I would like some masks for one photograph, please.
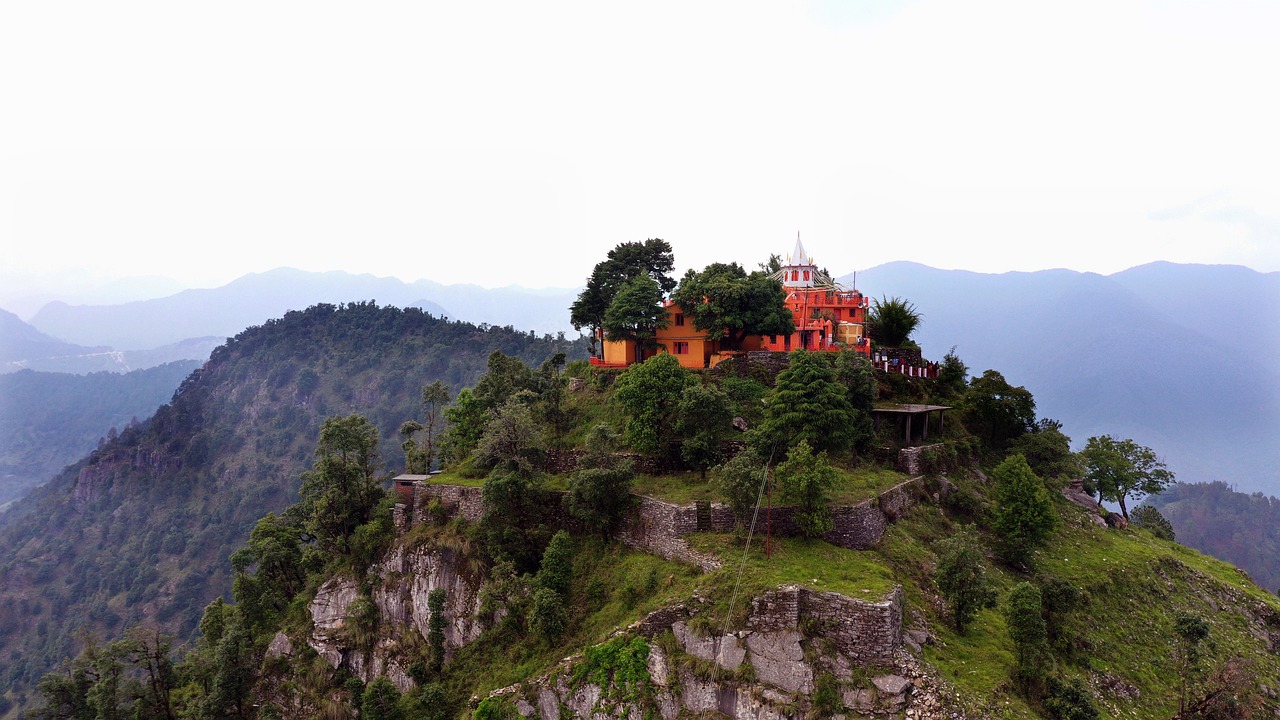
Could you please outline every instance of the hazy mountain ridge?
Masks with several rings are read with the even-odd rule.
[[[248,274],[220,288],[187,290],[165,298],[102,306],[75,306],[50,302],[32,317],[29,324],[50,335],[79,343],[104,344],[120,349],[146,349],[201,336],[230,337],[243,329],[315,304],[371,301],[401,307],[418,307],[436,316],[552,334],[568,330],[568,306],[577,291],[528,291],[518,288],[487,289],[474,285],[446,285],[424,280],[408,284],[395,278],[353,274],[337,271],[317,273],[281,268],[267,272]]]
[[[1091,435],[1109,433],[1132,437],[1157,449],[1184,481],[1226,480],[1247,489],[1280,493],[1280,450],[1270,440],[1280,433],[1280,380],[1275,375],[1272,348],[1280,346],[1280,300],[1268,308],[1270,297],[1280,299],[1280,273],[1257,273],[1244,268],[1163,264],[1139,267],[1113,276],[1059,270],[993,275],[936,269],[912,263],[891,263],[858,273],[858,288],[872,298],[901,296],[912,301],[925,318],[914,336],[929,358],[941,358],[952,346],[974,374],[998,367],[1013,384],[1026,386],[1036,397],[1039,414],[1061,420],[1078,448]],[[1186,308],[1174,307],[1169,295],[1189,287],[1216,301]]]
[[[483,372],[488,354],[495,349],[535,364],[561,349],[576,357],[585,357],[585,344],[553,341],[502,328],[484,330],[467,323],[445,321],[420,311],[361,303],[348,306],[318,305],[245,330],[220,347],[150,419],[131,427],[24,498],[0,520],[0,686],[28,685],[70,652],[77,628],[86,627],[110,637],[139,621],[155,622],[183,637],[191,632],[204,604],[230,591],[227,558],[263,513],[281,510],[295,500],[301,472],[308,466],[320,424],[326,417],[361,412],[381,429],[387,462],[403,463],[397,433],[400,423],[418,415],[420,387],[440,378],[456,390],[474,383]]]
[[[33,487],[49,480],[63,468],[81,459],[113,429],[120,430],[130,423],[147,419],[162,404],[170,399],[182,380],[199,365],[196,361],[186,360],[128,373],[99,372],[86,375],[25,371],[0,375],[0,506],[24,494]]]

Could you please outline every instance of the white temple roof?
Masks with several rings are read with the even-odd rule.
[[[798,232],[795,247],[791,255],[788,259],[788,265],[799,266],[811,266],[814,264],[807,254],[801,242]]]

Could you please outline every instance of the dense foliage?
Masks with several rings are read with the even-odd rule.
[[[194,638],[201,608],[220,595],[230,596],[234,570],[227,559],[269,511],[279,513],[296,500],[323,421],[333,416],[359,413],[378,429],[378,453],[392,463],[400,462],[398,429],[404,420],[421,418],[421,389],[439,379],[455,391],[477,383],[495,349],[533,367],[560,351],[584,358],[585,341],[568,342],[517,331],[442,320],[421,311],[357,303],[345,305],[318,305],[248,329],[225,343],[151,418],[130,426],[20,503],[20,514],[0,531],[0,684],[21,694],[64,657],[76,656],[78,629],[118,638],[128,626],[149,622],[182,641]]]
[[[1260,642],[1247,621],[1226,612],[1200,632],[1195,619],[1247,595],[1255,616],[1268,608],[1242,579],[1182,549],[1143,530],[1099,528],[1052,489],[1077,467],[1058,426],[1035,418],[1032,395],[990,371],[970,382],[915,380],[878,374],[855,353],[792,353],[760,365],[730,363],[714,371],[689,371],[665,353],[618,372],[571,362],[554,340],[530,338],[524,356],[482,343],[493,331],[466,336],[473,373],[466,387],[423,373],[403,378],[423,348],[412,331],[368,350],[370,332],[423,319],[369,305],[317,309],[332,327],[307,338],[314,363],[281,372],[277,353],[264,371],[233,353],[253,343],[232,342],[132,439],[132,470],[125,469],[123,449],[110,442],[62,489],[73,514],[98,535],[77,538],[100,543],[107,512],[138,524],[141,504],[172,525],[174,501],[236,519],[255,511],[229,558],[232,593],[209,603],[183,649],[152,659],[176,640],[144,611],[95,628],[114,643],[88,640],[40,682],[44,718],[196,719],[513,717],[517,695],[487,693],[554,671],[561,682],[598,684],[597,711],[607,714],[623,702],[653,710],[648,640],[615,630],[694,596],[706,622],[732,613],[741,586],[750,595],[786,583],[870,599],[904,586],[904,617],[933,640],[920,654],[963,690],[973,717],[1098,718],[1098,670],[1111,682],[1141,685],[1124,707],[1171,711],[1176,702],[1204,717],[1248,717],[1260,700],[1240,683]],[[726,568],[706,574],[630,551],[612,539],[638,482],[697,500],[698,527],[704,527],[710,499],[727,501],[745,525],[763,497],[789,506],[796,537],[743,548],[740,535],[696,534],[690,547],[717,555]],[[386,623],[386,590],[410,579],[386,560],[427,548],[449,559],[448,573],[482,581],[477,637],[460,638],[446,618],[457,599],[449,587],[435,587],[426,598],[426,630]],[[920,458],[927,476],[906,487],[889,466],[901,436],[869,422],[874,401],[940,402],[960,395],[964,411]],[[438,445],[447,482],[482,487],[483,515],[476,523],[453,517],[434,499],[404,532],[397,532],[385,481],[398,467],[398,443],[408,470],[430,469]],[[879,545],[863,552],[836,548],[818,539],[831,529],[836,492],[877,503],[914,491],[920,504],[897,510]],[[155,554],[130,560],[168,573],[156,588],[98,588],[94,596],[108,612],[164,604],[155,591],[197,575],[199,555]],[[344,662],[311,651],[311,601],[321,584],[338,578],[355,592],[338,626]],[[793,697],[797,707],[834,715],[864,669],[816,678],[813,699]],[[4,576],[53,593],[26,573],[42,559],[49,579],[69,584],[55,557],[28,537]],[[280,406],[320,412],[264,449],[262,419]],[[259,477],[275,477],[294,504],[241,500],[232,512],[214,491],[249,493]],[[698,671],[696,659],[673,657],[670,633],[650,639],[683,670]],[[376,649],[395,659],[396,682],[367,662]],[[822,623],[802,623],[813,650],[821,652]],[[21,615],[0,605],[0,628],[14,628]],[[95,573],[82,548],[78,570]]]
[[[171,397],[184,378],[199,366],[196,361],[178,361],[152,368],[125,373],[98,372],[85,375],[63,373],[24,371],[0,375],[0,507],[24,494],[33,487],[50,479],[66,466],[75,462],[128,426],[148,417]]]
[[[1280,499],[1259,493],[1250,494],[1239,492],[1225,482],[1207,483],[1179,483],[1148,499],[1132,513],[1136,521],[1139,509],[1148,505],[1157,509],[1169,522],[1178,542],[1227,561],[1245,570],[1264,587],[1274,592],[1280,587]]]

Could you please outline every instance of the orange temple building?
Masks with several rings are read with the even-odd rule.
[[[748,337],[743,344],[743,351],[771,351],[786,352],[800,348],[815,351],[835,351],[850,348],[870,358],[870,343],[865,330],[869,302],[858,290],[841,287],[816,266],[797,236],[794,250],[774,276],[782,285],[787,294],[785,303],[792,312],[796,328],[792,334]],[[592,358],[592,364],[607,367],[624,367],[656,354],[665,352],[674,355],[684,367],[706,368],[733,354],[721,351],[718,340],[709,339],[697,330],[678,305],[667,300],[668,324],[657,331],[657,350],[640,351],[632,341],[602,341],[602,358]]]

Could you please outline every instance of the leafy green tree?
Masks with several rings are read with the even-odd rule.
[[[587,327],[592,328],[591,336],[594,350],[595,329],[603,328],[605,315],[612,304],[620,288],[628,281],[641,275],[646,275],[656,282],[663,293],[669,293],[677,285],[670,275],[674,267],[673,251],[669,243],[660,239],[649,239],[644,242],[631,242],[619,244],[609,252],[605,260],[597,263],[583,290],[570,307],[570,321],[577,331]]]
[[[586,527],[596,528],[606,539],[615,531],[632,499],[630,493],[634,475],[631,460],[618,457],[615,453],[619,438],[607,424],[601,423],[591,429],[586,439],[586,452],[579,462],[578,468],[569,475],[566,502],[570,514]]]
[[[549,588],[541,587],[534,591],[530,619],[530,627],[539,637],[553,643],[563,635],[568,626],[568,618],[563,596]]]
[[[214,648],[210,688],[200,708],[200,717],[212,720],[227,718],[251,718],[250,694],[257,678],[257,659],[250,630],[238,615],[233,615],[225,627],[222,635]]]
[[[532,393],[526,397],[535,397],[539,386],[539,379],[536,372],[518,358],[494,349],[487,358],[486,372],[475,385],[474,392],[476,397],[487,410],[493,410],[508,402],[513,397],[523,392]]]
[[[676,428],[682,437],[681,454],[685,462],[700,470],[700,476],[705,481],[708,468],[718,463],[722,457],[721,441],[731,428],[731,404],[727,395],[716,386],[696,383],[684,387],[677,410]]]
[[[372,682],[367,685],[360,699],[360,720],[406,720],[400,704],[401,694],[392,681],[384,675],[378,675]]]
[[[766,476],[765,463],[754,449],[748,447],[711,471],[712,486],[732,509],[740,528],[748,525],[762,493]]]
[[[1201,674],[1204,657],[1203,645],[1208,638],[1210,632],[1208,623],[1203,617],[1180,611],[1175,616],[1173,629],[1174,641],[1173,658],[1178,681],[1179,703],[1179,717],[1185,717],[1192,691]]]
[[[1149,531],[1158,538],[1172,542],[1176,540],[1176,534],[1171,523],[1155,506],[1143,504],[1136,508],[1132,513],[1131,522],[1134,527],[1145,529]]]
[[[444,415],[448,428],[444,434],[442,455],[449,463],[460,463],[472,454],[479,442],[489,418],[489,412],[482,401],[470,388],[459,391],[454,405],[444,410]]]
[[[635,361],[642,360],[646,351],[652,351],[658,347],[657,332],[668,325],[670,321],[667,310],[663,305],[663,294],[659,284],[647,275],[641,275],[628,281],[621,287],[604,315],[603,324],[606,339],[613,341],[631,341],[635,343]]]
[[[883,297],[879,300],[873,299],[868,319],[869,331],[872,340],[886,347],[906,347],[910,342],[910,336],[924,319],[911,302],[897,297],[891,298]]]
[[[1061,431],[1062,423],[1048,418],[1039,420],[1031,430],[1014,440],[1009,447],[1011,452],[1023,455],[1028,464],[1037,475],[1046,480],[1063,480],[1082,477],[1083,469],[1075,453],[1070,450],[1070,438]]]
[[[540,434],[530,407],[523,397],[519,394],[510,398],[494,412],[492,418],[488,423],[475,451],[477,461],[484,467],[501,467],[532,471],[542,451]]]
[[[982,609],[994,607],[997,597],[994,584],[987,574],[981,551],[971,531],[967,530],[942,541],[939,545],[939,559],[934,574],[935,583],[947,603],[953,626],[958,633],[964,634],[972,621]]]
[[[539,490],[539,478],[527,470],[500,466],[492,471],[486,479],[483,488],[484,513],[479,524],[479,532],[487,552],[495,560],[510,560],[519,572],[530,572],[536,569],[549,534],[542,520],[543,497]]]
[[[1064,579],[1049,576],[1041,585],[1041,596],[1046,625],[1051,643],[1060,644],[1066,636],[1065,627],[1068,616],[1082,605],[1085,596],[1082,590]]]
[[[428,641],[430,656],[430,667],[432,675],[438,677],[442,669],[446,653],[444,631],[448,623],[445,611],[447,593],[443,588],[437,588],[428,593]]]
[[[424,474],[430,471],[439,452],[439,440],[445,424],[444,410],[451,400],[449,388],[441,380],[437,380],[423,387],[421,392],[423,412],[423,422],[407,421],[401,425],[400,432],[405,438],[403,445],[406,455],[406,473]],[[419,433],[423,434],[420,442],[414,437]]]
[[[846,390],[839,385],[832,366],[816,353],[798,349],[790,353],[788,367],[777,376],[775,387],[765,400],[764,416],[757,439],[759,446],[791,447],[803,440],[815,450],[842,450],[848,447],[853,437],[855,417]]]
[[[619,376],[615,384],[614,398],[627,411],[628,417],[625,426],[625,436],[631,447],[640,452],[652,455],[665,451],[671,444],[677,413],[684,389],[697,381],[695,377],[671,354],[659,354],[630,367]]]
[[[789,335],[795,331],[794,315],[786,305],[786,293],[778,282],[762,271],[748,273],[737,263],[713,263],[700,272],[689,270],[672,296],[673,300],[692,321],[697,330],[713,340],[719,340],[723,349],[739,350],[748,336]]]
[[[781,501],[797,506],[796,522],[804,537],[821,537],[831,530],[833,525],[829,507],[829,492],[839,479],[838,473],[827,461],[825,452],[815,454],[807,441],[802,439],[790,449],[787,460],[777,466],[775,476],[779,486]]]
[[[871,363],[866,357],[853,350],[843,350],[835,354],[834,365],[836,380],[846,391],[852,411],[851,440],[855,449],[859,451],[865,450],[870,445],[875,433],[872,412],[877,395],[877,383]]]
[[[1012,387],[1000,372],[988,369],[980,377],[973,378],[960,403],[966,428],[983,440],[985,445],[993,451],[1001,452],[1014,440],[1032,429],[1035,423],[1035,403],[1032,394],[1023,387]]]
[[[230,559],[234,573],[234,592],[237,603],[251,626],[260,630],[276,625],[282,613],[294,596],[303,589],[307,572],[302,546],[302,533],[299,528],[272,513],[267,513],[255,526],[246,545],[232,554]]]
[[[1057,516],[1052,499],[1040,478],[1035,475],[1022,456],[1016,454],[1009,457],[992,471],[991,477],[995,484],[995,515],[993,527],[1000,534],[1003,553],[1009,562],[1022,563],[1029,561],[1032,551],[1043,543],[1057,523]]]
[[[1048,680],[1046,696],[1044,702],[1046,708],[1055,720],[1099,720],[1100,714],[1093,697],[1085,684],[1078,678],[1064,680],[1052,675]]]
[[[1108,435],[1090,437],[1080,455],[1086,469],[1086,480],[1092,483],[1102,499],[1118,503],[1125,519],[1129,520],[1125,499],[1139,500],[1149,494],[1157,494],[1176,482],[1174,475],[1149,447],[1139,445],[1129,439],[1118,440]]]
[[[61,670],[45,674],[36,687],[45,704],[31,712],[32,717],[47,720],[175,720],[175,709],[171,698],[178,682],[172,659],[173,639],[154,628],[135,626],[126,630],[123,638],[104,646],[91,637],[77,656],[66,662]]]
[[[1006,602],[1004,610],[1008,631],[1016,649],[1016,663],[1013,674],[1024,693],[1029,696],[1043,685],[1053,659],[1048,644],[1048,633],[1044,619],[1041,592],[1036,585],[1025,581],[1017,584],[1011,592]]]
[[[447,695],[439,683],[431,683],[424,685],[420,685],[403,696],[402,702],[405,716],[417,720],[450,720],[455,716]]]
[[[322,426],[313,469],[303,474],[302,499],[297,507],[305,522],[304,528],[315,538],[323,553],[345,554],[349,547],[349,539],[356,528],[369,520],[370,513],[385,494],[382,485],[382,464],[378,452],[378,434],[376,428],[362,415],[328,418]]]
[[[553,446],[562,447],[564,437],[570,428],[573,417],[564,403],[565,387],[565,379],[562,375],[566,360],[566,353],[560,352],[547,359],[539,368],[537,373],[538,383],[537,399],[534,407],[536,418],[545,429]]]
[[[571,538],[566,531],[560,530],[553,536],[544,553],[536,579],[536,585],[540,588],[548,588],[558,593],[563,597],[567,597],[571,587],[572,579],[572,557],[573,551]]]
[[[935,384],[941,397],[945,399],[958,397],[963,394],[969,382],[967,365],[957,356],[954,345],[945,356],[940,364]]]

